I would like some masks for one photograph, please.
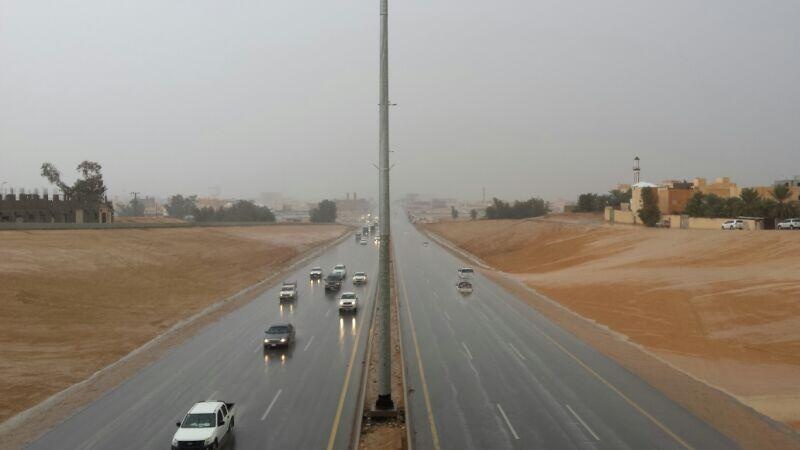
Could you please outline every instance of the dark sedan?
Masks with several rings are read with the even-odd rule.
[[[292,324],[278,324],[272,326],[265,331],[264,344],[264,348],[287,347],[294,342],[295,336],[295,330]]]

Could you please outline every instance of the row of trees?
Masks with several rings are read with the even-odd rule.
[[[191,215],[195,221],[202,222],[275,222],[275,216],[269,208],[264,206],[260,206],[249,200],[238,200],[228,207],[218,208],[207,207],[197,208],[197,196],[184,196],[179,194],[170,197],[165,207],[169,216],[183,219]]]
[[[585,193],[579,195],[577,204],[573,211],[578,212],[603,212],[606,206],[619,207],[621,203],[629,203],[631,200],[632,190],[623,191],[615,189],[606,194]]]
[[[787,186],[777,185],[769,193],[771,198],[762,198],[754,188],[743,188],[739,197],[723,198],[713,194],[705,194],[697,191],[690,199],[684,213],[692,217],[720,218],[753,217],[781,220],[786,218],[800,216],[800,203],[791,199],[791,191]],[[639,217],[646,226],[654,226],[661,220],[661,213],[658,206],[658,196],[655,188],[642,188],[642,207],[638,212]]]
[[[485,209],[485,215],[487,219],[519,219],[543,216],[550,212],[551,208],[549,203],[540,198],[531,198],[525,201],[515,200],[513,205],[496,198],[493,198],[493,203]],[[477,216],[477,210],[474,215]]]
[[[713,194],[705,194],[698,192],[693,195],[687,204],[685,213],[692,217],[727,218],[731,218],[743,216],[748,217],[762,217],[770,219],[783,219],[800,215],[800,206],[797,201],[791,200],[791,191],[787,186],[777,185],[769,192],[770,198],[762,198],[754,188],[743,188],[739,197],[723,198]]]

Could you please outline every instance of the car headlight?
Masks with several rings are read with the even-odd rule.
[[[268,343],[269,341],[268,337],[267,339],[266,337],[264,340],[264,343]]]
[[[213,437],[208,437],[210,438],[205,439],[204,444],[205,445],[210,445],[213,441]]]
[[[176,438],[173,438],[172,441],[172,446],[178,447],[176,446],[178,446],[178,442]]]
[[[285,343],[286,342],[286,338],[281,338],[280,341],[281,343]]]

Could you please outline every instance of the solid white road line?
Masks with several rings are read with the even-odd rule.
[[[452,321],[451,317],[449,315],[446,310],[445,312],[443,309],[443,312],[446,317],[448,321]]]
[[[264,421],[274,405],[276,401],[282,392],[281,388],[276,394],[275,396],[269,405],[267,409],[260,419],[262,421]]]
[[[473,357],[470,351],[466,345],[466,344],[462,342],[462,345],[465,350],[467,355],[470,358],[468,359],[473,359]]]
[[[519,437],[504,411],[499,403],[498,402],[497,407],[498,409],[505,421],[509,429],[516,440],[519,440]]]
[[[308,342],[303,349],[303,351],[306,351],[309,347],[313,341],[314,340],[314,336],[312,336],[309,340]]]
[[[510,342],[508,342],[508,344],[512,350],[521,360],[525,360],[526,359],[516,347]]]
[[[582,425],[594,438],[595,440],[600,441],[600,439],[594,432],[584,421],[567,403],[565,406],[572,414]]]

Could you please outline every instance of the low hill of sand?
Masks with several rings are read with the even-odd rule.
[[[348,228],[339,225],[273,226],[92,230],[0,231],[0,422],[81,380],[139,347],[183,319],[192,316],[212,304],[281,270],[286,264],[306,251],[341,236]]]
[[[800,428],[800,232],[755,232],[657,229],[545,220],[462,221],[426,225],[427,229],[444,237],[499,270],[512,274],[540,292],[585,317],[593,319],[630,338],[679,368],[724,390],[771,417]]]

